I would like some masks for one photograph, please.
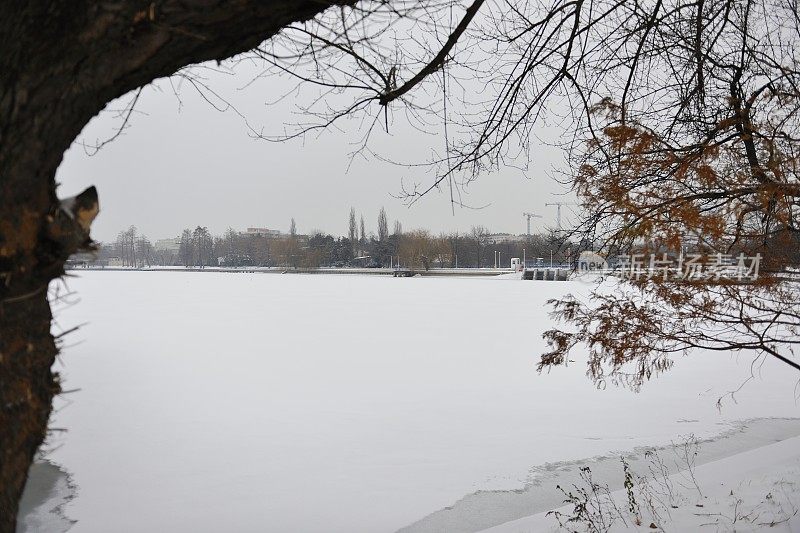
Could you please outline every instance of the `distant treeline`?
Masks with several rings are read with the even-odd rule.
[[[523,235],[496,234],[481,226],[472,227],[468,233],[457,232],[435,235],[424,229],[404,231],[398,222],[390,233],[384,210],[379,213],[377,234],[365,235],[362,216],[359,232],[355,223],[355,213],[351,210],[349,236],[337,237],[318,230],[306,235],[297,234],[293,219],[288,233],[227,230],[223,235],[212,235],[204,225],[184,230],[178,239],[159,241],[157,247],[134,226],[119,234],[115,242],[100,244],[94,261],[103,264],[140,267],[157,265],[194,267],[217,266],[237,267],[254,266],[315,268],[320,267],[385,267],[398,265],[411,268],[436,268],[509,266],[511,258],[517,257],[546,264],[570,262],[578,253],[577,247],[554,231],[543,234]]]

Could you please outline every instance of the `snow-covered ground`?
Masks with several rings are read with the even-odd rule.
[[[52,437],[48,459],[69,473],[77,495],[62,511],[77,522],[70,531],[391,531],[413,524],[477,491],[524,489],[540,472],[539,465],[577,460],[643,446],[662,445],[690,433],[705,439],[736,427],[735,422],[753,417],[800,417],[796,396],[797,376],[769,360],[756,370],[757,376],[718,412],[716,398],[738,388],[751,372],[750,357],[702,352],[678,360],[674,369],[646,386],[640,395],[611,387],[599,391],[586,379],[581,362],[538,376],[534,367],[544,346],[540,336],[548,326],[546,300],[566,293],[587,291],[582,282],[526,282],[507,279],[416,278],[156,272],[81,272],[67,282],[80,301],[57,312],[58,327],[85,326],[66,337],[60,365],[65,390],[80,389],[59,399],[51,427],[68,429]],[[493,514],[494,525],[541,511],[533,508]],[[783,425],[782,439],[800,432]]]

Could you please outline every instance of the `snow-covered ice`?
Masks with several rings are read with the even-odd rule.
[[[48,459],[70,473],[78,495],[63,508],[67,517],[78,521],[71,531],[391,531],[408,525],[481,489],[521,489],[541,464],[575,460],[648,445],[662,445],[690,432],[705,439],[730,429],[735,421],[759,417],[800,417],[795,397],[796,376],[769,360],[756,369],[757,376],[718,412],[716,399],[739,386],[751,373],[749,356],[702,352],[677,360],[674,370],[646,385],[640,395],[612,387],[599,391],[586,379],[581,361],[539,376],[534,367],[544,346],[540,333],[549,326],[545,301],[568,292],[587,291],[581,282],[500,282],[490,279],[156,272],[81,272],[67,283],[81,301],[57,312],[58,329],[86,324],[68,337],[57,369],[64,377],[64,389],[80,389],[59,399],[51,426],[69,430],[52,436]]]

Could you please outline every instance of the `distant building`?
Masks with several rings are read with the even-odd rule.
[[[281,231],[266,228],[250,227],[243,233],[249,235],[253,235],[275,237],[279,237],[282,235]]]
[[[178,253],[180,249],[180,236],[175,238],[163,239],[156,240],[154,245],[154,249],[159,252],[169,252]]]
[[[498,233],[496,234],[491,234],[486,236],[486,244],[520,243],[526,242],[527,236],[525,235],[516,235],[504,233]]]

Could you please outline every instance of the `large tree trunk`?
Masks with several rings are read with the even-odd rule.
[[[50,333],[50,309],[45,295],[41,293],[14,303],[4,304],[0,312],[0,329],[3,333],[0,343],[2,358],[0,362],[0,379],[2,410],[0,417],[0,443],[3,453],[0,473],[0,531],[13,531],[15,510],[23,488],[28,466],[36,449],[43,439],[50,410],[50,401],[59,388],[50,369],[56,349]]]
[[[53,395],[59,391],[58,378],[51,370],[57,350],[50,328],[51,316],[46,294],[49,282],[63,273],[64,260],[77,249],[90,245],[87,227],[97,208],[93,189],[87,192],[79,206],[64,211],[56,196],[55,173],[64,153],[87,122],[111,100],[182,67],[207,60],[223,59],[253,48],[290,23],[310,18],[333,4],[353,3],[345,0],[274,0],[270,1],[178,0],[149,1],[115,0],[56,2],[45,0],[21,0],[4,3],[0,17],[0,231],[0,533],[15,530],[17,506],[34,453],[44,439]]]

